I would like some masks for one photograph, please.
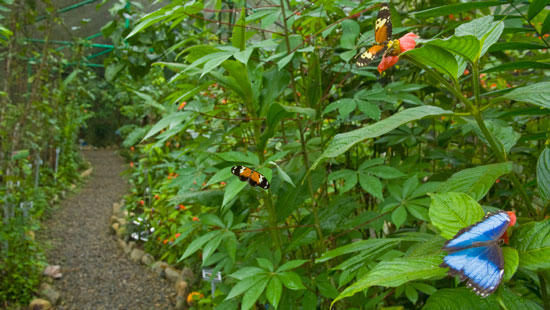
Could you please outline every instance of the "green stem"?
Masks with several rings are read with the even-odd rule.
[[[474,91],[476,107],[477,105],[478,109],[481,105],[480,96],[480,81],[479,70],[478,65],[479,61],[476,61],[472,66],[472,82]]]
[[[540,284],[540,286],[541,294],[545,310],[550,310],[550,301],[548,295],[546,281],[543,274],[540,271],[537,273]]]
[[[507,162],[506,154],[499,146],[494,137],[487,128],[480,111],[471,101],[464,97],[460,91],[455,88],[442,76],[437,73],[427,66],[413,58],[406,55],[400,56],[421,68],[440,83],[460,101],[465,104],[468,109],[475,119],[480,129],[485,137],[498,161],[501,162]],[[524,188],[522,184],[513,171],[509,175],[515,188],[524,201],[525,205],[517,204],[523,213],[524,212],[530,216],[533,216],[534,210],[531,200]],[[474,76],[478,72],[477,63],[474,63],[472,67]],[[479,80],[475,80],[474,83],[480,82]]]

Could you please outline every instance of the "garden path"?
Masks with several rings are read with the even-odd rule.
[[[145,266],[130,261],[117,245],[114,237],[109,234],[109,221],[112,214],[112,206],[114,202],[119,201],[129,188],[120,175],[124,168],[122,159],[112,150],[83,151],[84,157],[91,163],[94,170],[91,176],[78,192],[62,201],[59,209],[54,212],[44,224],[44,238],[50,246],[46,253],[49,264],[60,265],[63,277],[53,283],[62,295],[61,303],[56,309],[100,310],[145,309],[171,309],[170,294],[173,290],[168,281],[161,279]]]

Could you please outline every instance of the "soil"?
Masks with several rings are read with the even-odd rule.
[[[94,150],[83,152],[84,158],[90,162],[94,170],[92,174],[78,192],[62,201],[60,207],[44,222],[42,236],[48,246],[46,255],[49,265],[61,265],[62,278],[54,281],[53,285],[62,293],[62,301],[55,309],[101,310],[106,309],[173,309],[171,295],[174,291],[169,282],[156,276],[149,268],[131,261],[125,256],[122,249],[117,246],[114,236],[109,234],[109,221],[112,214],[112,206],[114,202],[119,201],[128,190],[128,185],[120,175],[124,168],[124,163],[113,150]]]

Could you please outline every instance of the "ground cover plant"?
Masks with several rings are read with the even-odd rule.
[[[148,125],[130,130],[125,142],[131,160],[129,173],[133,188],[128,200],[134,219],[133,237],[144,241],[147,248],[170,262],[222,273],[223,281],[211,297],[209,281],[196,281],[195,288],[207,295],[195,309],[258,309],[267,304],[274,309],[367,309],[383,307],[437,309],[549,309],[548,292],[548,208],[550,188],[548,45],[550,23],[547,2],[494,1],[467,3],[430,1],[389,3],[390,14],[380,14],[381,1],[275,1],[260,4],[214,1],[174,1],[140,18],[131,29],[121,29],[124,40],[145,43],[152,34],[181,37],[171,46],[155,47],[149,76],[164,68],[163,96],[141,97],[141,106],[156,106],[155,115],[148,114]],[[479,222],[487,212],[513,211],[518,223],[508,229],[509,241],[502,246],[503,282],[487,297],[478,296],[447,274],[448,268],[439,267],[448,252],[441,249],[459,230]],[[393,36],[382,35],[377,17],[393,24]],[[370,46],[379,45],[384,59],[364,63],[377,49]],[[262,175],[269,183],[269,189],[249,186],[260,181]],[[121,78],[140,80],[127,71]],[[121,63],[114,57],[112,67]]]

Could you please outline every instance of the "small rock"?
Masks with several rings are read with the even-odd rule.
[[[187,309],[187,304],[184,296],[177,296],[176,299],[176,304],[174,309],[177,310],[183,310]]]
[[[127,243],[127,247],[124,250],[126,255],[129,255],[134,248],[136,248],[136,243],[135,241],[131,241]]]
[[[117,234],[118,231],[120,226],[119,223],[113,223],[110,227],[110,233],[114,235]]]
[[[56,305],[59,301],[61,297],[61,294],[53,288],[53,287],[46,283],[41,283],[39,291],[40,295],[50,302],[51,304]]]
[[[43,299],[37,298],[36,298],[32,300],[29,306],[29,310],[52,310],[52,306],[49,301]]]
[[[77,186],[75,184],[71,184],[69,187],[69,188],[71,191],[75,190]]]
[[[52,278],[58,279],[62,277],[61,269],[59,265],[48,265],[50,266],[46,266],[43,272],[43,274]]]
[[[192,269],[186,267],[182,270],[180,279],[189,283],[193,283],[194,281],[194,275]]]
[[[166,262],[160,261],[155,261],[151,267],[154,272],[158,275],[160,276],[164,276],[164,270],[169,266]]]
[[[166,267],[164,271],[166,279],[173,283],[176,283],[180,276],[181,272],[181,271],[173,267]]]
[[[116,215],[112,215],[110,218],[110,224],[119,223],[120,223],[119,220]]]
[[[125,236],[126,232],[126,228],[123,226],[121,226],[117,232],[116,235],[119,239],[121,239]]]
[[[122,241],[124,240],[118,239],[117,239],[119,247],[123,250],[127,247],[127,246],[126,242]]]
[[[141,261],[141,263],[147,266],[152,265],[154,261],[154,257],[150,254],[146,253],[142,256]]]
[[[113,215],[118,216],[120,213],[121,209],[121,205],[117,202],[113,203]]]
[[[130,260],[137,263],[138,262],[140,262],[142,257],[143,257],[144,253],[142,250],[135,248],[131,251],[130,256]]]
[[[187,282],[182,280],[178,280],[175,285],[176,291],[176,295],[179,296],[187,297],[187,296],[189,293],[189,286]]]
[[[93,168],[90,168],[81,173],[81,178],[84,178],[88,176],[93,172]]]

